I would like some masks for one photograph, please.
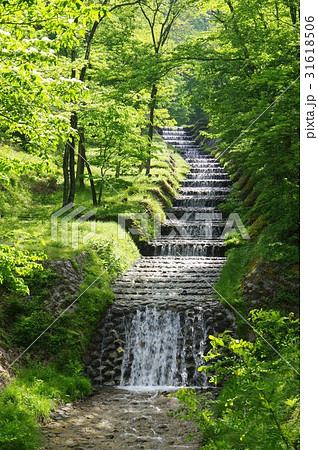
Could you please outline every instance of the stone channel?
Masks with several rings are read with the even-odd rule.
[[[223,202],[231,189],[228,175],[218,161],[203,150],[193,139],[185,128],[164,128],[162,135],[165,141],[177,148],[190,167],[190,171],[183,182],[171,211],[167,211],[167,221],[162,225],[160,235],[143,249],[143,255],[123,277],[114,283],[113,288],[116,299],[98,326],[88,354],[85,359],[86,369],[98,393],[84,402],[57,412],[53,423],[47,428],[48,443],[46,448],[147,449],[198,448],[198,439],[186,444],[186,435],[194,430],[193,425],[178,422],[173,418],[167,416],[167,412],[177,408],[177,399],[167,397],[166,393],[184,386],[206,388],[208,384],[205,374],[197,370],[203,361],[201,355],[208,351],[208,336],[234,327],[234,316],[221,305],[213,291],[213,285],[218,279],[225,260],[222,234],[225,222],[218,205]]]
[[[87,360],[88,372],[95,384],[102,386],[141,387],[204,386],[207,380],[196,370],[202,363],[201,354],[207,350],[208,335],[220,332],[232,326],[233,316],[220,305],[213,292],[213,285],[218,278],[225,260],[222,233],[226,222],[217,206],[224,200],[231,189],[228,175],[218,161],[203,150],[184,128],[165,128],[162,135],[165,141],[177,148],[192,169],[184,181],[171,211],[167,211],[167,219],[161,227],[160,236],[142,248],[145,254],[113,287],[116,299],[98,328],[90,354]]]

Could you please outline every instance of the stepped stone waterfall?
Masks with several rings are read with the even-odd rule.
[[[98,328],[96,338],[89,356],[88,372],[97,385],[142,388],[162,388],[182,386],[204,386],[207,382],[205,374],[196,370],[203,362],[201,357],[208,349],[208,335],[217,333],[233,327],[233,316],[220,305],[211,288],[218,278],[225,260],[223,241],[221,237],[225,223],[221,212],[217,208],[219,203],[224,201],[231,188],[229,178],[218,161],[200,148],[183,127],[163,129],[163,137],[166,142],[175,146],[188,163],[191,169],[175,200],[173,209],[167,212],[167,221],[162,225],[160,236],[147,245],[141,258],[113,287],[116,299]]]

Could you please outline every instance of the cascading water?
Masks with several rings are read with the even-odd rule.
[[[178,365],[177,361],[178,353],[178,342],[181,332],[180,315],[173,311],[168,311],[160,312],[155,308],[147,309],[144,311],[137,311],[132,321],[130,330],[128,330],[121,376],[121,385],[127,384],[131,386],[155,386],[174,385],[178,372]],[[127,371],[129,375],[127,378]],[[128,363],[132,360],[131,364]]]
[[[191,169],[175,201],[173,210],[168,213],[166,222],[162,225],[160,235],[143,248],[143,257],[113,287],[116,299],[99,330],[101,337],[98,355],[91,367],[91,374],[96,383],[103,385],[117,385],[124,387],[153,389],[182,386],[204,386],[206,382],[206,375],[196,369],[203,363],[201,356],[207,351],[208,335],[223,331],[233,325],[233,318],[213,296],[212,284],[218,279],[220,271],[225,260],[222,236],[225,221],[217,207],[219,203],[224,201],[230,189],[228,176],[216,159],[206,154],[193,140],[183,128],[165,128],[162,135],[166,142],[175,146],[188,163]]]
[[[146,387],[151,388],[180,386],[189,384],[200,386],[204,385],[206,381],[205,373],[199,373],[197,369],[202,363],[201,356],[205,348],[207,328],[203,311],[190,311],[159,310],[155,307],[136,311],[130,323],[126,336],[125,351],[122,364],[120,384],[122,387],[126,386],[142,388]]]

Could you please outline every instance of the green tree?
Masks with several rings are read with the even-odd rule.
[[[60,50],[71,48],[85,32],[84,25],[92,14],[91,9],[86,7],[81,1],[56,1],[48,2],[37,0],[31,2],[23,1],[17,2],[9,0],[0,4],[0,127],[5,136],[19,136],[25,148],[43,153],[50,147],[56,148],[61,140],[65,140],[69,132],[68,115],[64,105],[75,100],[83,94],[81,84],[65,77],[55,67],[61,63]]]
[[[159,1],[147,0],[145,1],[139,1],[139,7],[148,27],[151,38],[152,50],[154,56],[153,60],[156,64],[160,64],[163,56],[163,52],[173,27],[182,13],[195,3],[190,0],[161,0]],[[148,126],[149,154],[145,166],[146,174],[150,175],[151,163],[152,144],[154,128],[154,117],[158,90],[157,81],[158,80],[154,79],[151,86],[149,105],[149,122]]]
[[[115,173],[116,178],[128,171],[133,167],[140,164],[145,158],[146,139],[142,134],[142,128],[145,122],[144,109],[138,109],[120,102],[116,99],[106,101],[104,96],[104,103],[101,102],[97,104],[95,109],[87,109],[84,113],[86,117],[85,122],[86,122],[87,138],[94,144],[95,152],[97,151],[97,155],[91,159],[96,167],[99,167],[100,172],[99,185],[99,191],[97,203],[101,205],[102,194],[107,174]]]

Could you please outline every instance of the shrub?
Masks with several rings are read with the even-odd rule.
[[[178,413],[184,418],[195,420],[203,434],[203,449],[231,449],[235,450],[251,448],[267,450],[268,449],[299,448],[299,380],[298,376],[299,354],[299,321],[292,316],[283,317],[276,311],[253,310],[250,316],[250,321],[256,333],[254,343],[234,338],[229,331],[216,336],[210,336],[211,349],[204,358],[207,364],[199,369],[208,373],[211,383],[223,382],[224,386],[218,398],[214,401],[210,395],[199,396],[193,391],[181,390],[176,394],[183,404]],[[273,347],[269,346],[269,341]]]
[[[25,277],[30,276],[36,271],[43,270],[43,266],[38,262],[46,258],[45,254],[42,252],[35,252],[31,253],[26,250],[22,250],[16,245],[12,246],[1,244],[0,247],[0,284],[11,291],[17,292],[23,294],[29,294],[29,288],[25,282]]]

